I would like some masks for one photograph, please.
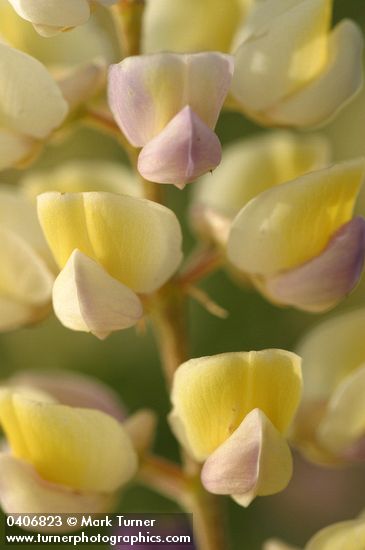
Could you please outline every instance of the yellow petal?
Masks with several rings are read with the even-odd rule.
[[[226,0],[223,5],[220,0],[173,0],[155,0],[147,4],[144,19],[143,48],[144,53],[153,53],[161,51],[188,52],[213,50],[229,52],[233,37],[240,23],[243,19],[251,2],[250,0]]]
[[[326,449],[337,455],[344,454],[346,449],[355,444],[359,439],[365,435],[365,404],[364,400],[365,384],[365,366],[361,366],[351,374],[347,376],[344,380],[338,387],[331,398],[326,409],[324,416],[318,427],[317,436],[320,443]]]
[[[72,194],[46,193],[38,197],[38,215],[47,240],[60,267],[64,266],[74,249],[79,249],[82,253],[99,262],[110,275],[136,292],[149,293],[160,287],[176,270],[181,260],[181,230],[176,217],[171,210],[154,202],[121,195],[96,192],[92,193]]]
[[[363,159],[341,163],[326,169],[313,172],[281,185],[265,191],[253,199],[242,209],[233,222],[228,243],[228,256],[233,265],[247,273],[269,275],[298,266],[322,252],[335,232],[343,225],[351,219],[355,201],[363,181],[365,166]]]
[[[68,107],[56,83],[43,65],[36,59],[5,44],[0,42],[0,125],[10,130],[14,130],[26,135],[40,139],[45,138],[50,132],[61,124],[67,113]]]
[[[22,178],[21,183],[22,191],[32,199],[36,199],[37,195],[49,191],[58,191],[63,193],[95,191],[105,191],[119,193],[137,197],[142,197],[142,189],[139,182],[130,169],[119,163],[104,161],[71,161],[58,166],[50,171],[34,172],[27,174]]]
[[[266,350],[257,352],[230,353],[190,360],[179,367],[174,379],[172,395],[173,409],[170,418],[171,424],[177,437],[199,461],[204,460],[234,432],[248,413],[256,408],[261,409],[280,433],[285,432],[291,422],[299,401],[301,390],[301,379],[300,358],[294,354],[280,350]]]
[[[53,305],[55,313],[64,326],[73,330],[90,332],[99,338],[104,339],[112,332],[133,326],[143,317],[143,307],[137,295],[127,287],[109,275],[100,265],[83,254],[75,250],[55,281],[53,288]]]
[[[0,422],[15,457],[22,459],[32,465],[43,479],[64,485],[76,490],[107,493],[115,491],[132,477],[136,469],[136,456],[129,438],[119,422],[104,413],[95,410],[74,408],[63,405],[34,401],[21,394],[4,389],[0,395]]]
[[[337,523],[323,529],[310,540],[305,547],[305,550],[359,550],[365,547],[365,522],[363,518],[358,520],[355,520]]]
[[[340,108],[347,104],[362,86],[362,62],[363,42],[362,33],[359,27],[351,21],[346,20],[338,24],[330,36],[329,45],[329,58],[326,66],[320,75],[304,88],[276,105],[265,116],[274,123],[287,126],[310,127],[324,123],[338,112]]]
[[[263,496],[278,493],[286,487],[292,475],[292,460],[289,448],[285,440],[262,411],[255,409],[248,414],[240,425],[226,441],[209,456],[202,469],[202,483],[208,491],[217,494],[229,494],[233,496],[234,500],[245,507],[249,505],[256,496]]]
[[[321,136],[300,136],[284,131],[277,131],[247,139],[240,140],[225,148],[222,161],[212,174],[208,174],[200,179],[194,187],[194,204],[201,204],[213,208],[224,215],[232,217],[254,197],[265,190],[300,176],[310,171],[323,167],[329,160],[329,143]]]
[[[232,86],[233,95],[247,111],[265,111],[286,96],[293,93],[309,82],[320,72],[327,60],[327,36],[330,24],[332,0],[286,0],[282,3],[275,0],[267,0],[258,4],[247,24],[247,37],[237,51],[235,57],[235,71]]]
[[[8,454],[0,453],[0,500],[3,511],[8,514],[42,514],[46,513],[55,514],[65,513],[69,514],[80,513],[102,513],[108,511],[112,506],[112,499],[110,495],[87,492],[74,491],[67,487],[57,485],[42,479],[31,465]],[[63,530],[68,530],[66,525]]]
[[[298,345],[297,352],[303,358],[304,394],[304,399],[316,401],[325,400],[345,378],[363,364],[365,364],[365,341],[364,337],[365,315],[364,308],[333,317],[323,322],[310,331]]]

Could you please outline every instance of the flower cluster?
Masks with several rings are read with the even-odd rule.
[[[141,333],[153,326],[172,403],[168,423],[183,452],[181,466],[151,453],[156,424],[155,412],[142,408],[128,418],[116,392],[89,376],[55,371],[15,373],[0,383],[0,503],[5,513],[80,512],[97,513],[115,509],[119,491],[136,478],[197,514],[196,538],[199,550],[218,548],[220,536],[212,518],[218,495],[226,495],[245,508],[257,497],[283,492],[293,475],[292,445],[310,461],[326,466],[347,466],[365,460],[365,380],[364,307],[331,315],[312,328],[292,353],[262,340],[259,351],[240,351],[189,359],[186,330],[186,305],[189,295],[222,317],[222,310],[198,284],[209,273],[222,267],[243,293],[253,287],[272,305],[273,317],[280,314],[273,306],[296,308],[300,312],[321,314],[337,307],[360,282],[365,259],[364,179],[365,158],[340,156],[326,134],[298,134],[295,130],[323,126],[350,102],[362,87],[362,32],[357,24],[345,18],[332,26],[333,0],[12,0],[0,6],[0,170],[4,173],[0,194],[0,332],[6,332],[37,323],[53,312],[64,327],[105,339],[113,332],[134,327]],[[365,523],[363,517],[326,527],[310,539],[304,550],[359,550],[365,547]],[[196,247],[184,264],[184,253],[191,240],[180,217],[189,195],[187,211]],[[277,129],[245,138],[243,115],[254,124]],[[227,145],[225,128],[231,119],[240,137]],[[286,544],[273,538],[265,543],[265,550],[290,550]],[[240,339],[236,349],[252,348]],[[192,182],[191,193],[179,192]],[[71,36],[76,46],[67,50]]]

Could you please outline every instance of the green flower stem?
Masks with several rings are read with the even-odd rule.
[[[200,481],[200,466],[182,451],[184,465],[183,469],[160,458],[149,457],[142,460],[138,479],[149,487],[173,500],[189,513],[193,513],[193,526],[196,540],[199,550],[226,550],[227,546],[224,540],[224,530],[217,497],[206,492]],[[187,296],[183,284],[178,284],[178,277],[165,285],[165,286],[150,299],[146,299],[145,308],[152,322],[167,384],[171,386],[174,374],[180,364],[189,359],[187,328]],[[124,57],[139,54],[142,34],[142,21],[145,4],[144,0],[120,0],[113,8],[113,12],[122,46]],[[145,198],[163,203],[162,186],[141,178]],[[123,135],[119,140],[136,172],[139,151],[131,147]],[[103,123],[106,131],[114,130],[109,121],[99,117],[93,113],[94,122]],[[198,276],[194,270],[186,280],[186,288],[190,287],[192,280]]]
[[[166,380],[170,388],[175,371],[179,365],[188,359],[189,355],[188,350],[187,324],[185,311],[187,306],[184,294],[171,282],[166,285],[161,290],[150,305],[150,316],[155,334],[157,343]]]
[[[137,480],[144,485],[179,504],[184,511],[193,514],[193,525],[195,542],[201,550],[227,550],[224,538],[224,528],[219,499],[204,490],[200,480],[199,469],[192,477],[183,472],[177,465],[155,456],[147,456],[141,463]]]

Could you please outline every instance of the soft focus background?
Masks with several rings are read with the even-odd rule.
[[[141,407],[150,407],[158,413],[160,418],[155,451],[173,459],[177,458],[177,447],[165,420],[169,407],[169,400],[161,373],[157,352],[150,330],[144,335],[138,335],[132,330],[116,333],[103,342],[90,335],[68,331],[52,316],[38,326],[0,335],[0,353],[1,379],[22,369],[69,369],[93,374],[116,389],[131,413]],[[266,538],[276,536],[301,546],[315,531],[327,524],[353,517],[364,508],[365,480],[364,467],[330,470],[314,467],[297,456],[293,479],[286,491],[274,497],[259,498],[245,511],[226,498],[225,504],[229,514],[229,525],[235,550],[258,550]],[[191,304],[189,313],[192,357],[232,351],[275,347],[294,350],[300,338],[310,326],[340,311],[365,303],[365,280],[342,305],[326,316],[317,316],[274,307],[257,294],[238,287],[224,272],[218,272],[201,285],[218,303],[229,311],[229,318],[223,321],[211,316],[196,304]],[[20,48],[29,51],[45,62],[61,62],[64,58],[77,62],[101,53],[118,62],[113,32],[107,17],[100,17],[77,30],[46,41],[36,36],[31,26],[24,23],[22,33],[13,34],[11,21],[3,15],[0,19],[0,29]],[[95,131],[81,128],[58,146],[50,146],[30,170],[49,169],[70,160],[96,158],[126,162],[125,156],[111,138],[101,136]],[[365,91],[323,131],[332,141],[335,160],[365,155]],[[120,501],[119,512],[139,512],[176,511],[175,505],[141,487],[133,487],[125,492]],[[239,137],[252,135],[264,131],[237,113],[224,113],[216,130],[224,144]],[[189,186],[183,193],[175,188],[167,190],[168,204],[178,215],[185,228],[185,251],[189,252],[194,242],[186,222],[186,209],[189,199]],[[364,0],[336,0],[335,5],[335,20],[345,17],[354,18],[364,29],[365,19]],[[1,184],[16,183],[24,174],[12,171],[0,175]],[[5,5],[5,0],[0,0],[0,8]]]

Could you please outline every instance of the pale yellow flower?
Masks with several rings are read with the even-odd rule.
[[[349,101],[360,88],[362,83],[362,53],[363,43],[361,31],[356,24],[349,20],[343,20],[331,31],[331,17],[333,0],[265,0],[257,4],[247,22],[242,42],[235,55],[235,71],[232,87],[232,95],[244,112],[264,125],[279,126],[309,127],[323,123]]]
[[[0,454],[0,502],[5,513],[102,513],[112,508],[115,493],[133,477],[137,468],[137,455],[133,444],[136,420],[131,433],[127,422],[121,423],[122,411],[116,397],[107,387],[89,377],[64,373],[52,374],[29,373],[9,380],[7,385],[0,388],[0,424],[8,445]],[[149,418],[145,423],[145,428],[150,431],[152,426]],[[143,431],[139,418],[139,431]]]
[[[182,258],[180,224],[171,210],[154,202],[130,196],[101,192],[59,194],[54,192],[38,196],[38,215],[48,243],[61,270],[53,289],[53,305],[56,314],[63,324],[71,329],[90,332],[104,339],[110,332],[135,325],[143,316],[141,297],[156,291],[174,274]]]
[[[365,319],[365,309],[358,309],[329,319],[316,327],[306,336],[298,347],[298,351],[303,358],[304,386],[304,393],[302,405],[295,423],[293,438],[296,444],[311,460],[327,463],[342,463],[365,460],[365,412],[363,399],[365,384],[365,346],[363,334]]]
[[[231,226],[227,248],[228,257],[232,264],[248,278],[270,300],[277,304],[293,306],[310,312],[319,312],[333,307],[354,288],[360,277],[364,262],[365,246],[365,219],[353,216],[353,211],[364,177],[364,159],[341,163],[321,170],[314,171],[283,184],[274,186],[259,194],[246,204],[237,215]]]
[[[203,485],[211,493],[231,495],[240,505],[248,506],[255,497],[276,493],[285,488],[291,478],[292,470],[291,454],[285,439],[285,435],[290,425],[299,402],[301,391],[301,379],[300,358],[294,354],[279,350],[266,350],[257,352],[230,353],[190,360],[179,367],[174,378],[172,393],[173,410],[170,415],[170,423],[175,435],[190,455],[200,462],[204,463],[201,474]]]

